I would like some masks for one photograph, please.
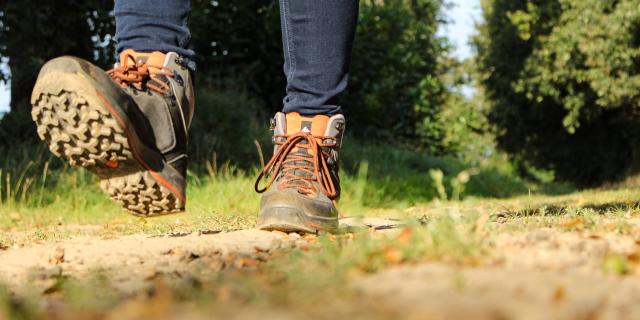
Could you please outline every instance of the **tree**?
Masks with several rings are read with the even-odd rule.
[[[111,37],[114,24],[111,13],[113,2],[105,0],[67,1],[55,0],[36,0],[34,1],[5,1],[0,4],[0,56],[9,62],[10,75],[0,73],[0,81],[11,81],[11,112],[3,118],[0,124],[0,144],[9,144],[15,142],[14,138],[23,139],[35,139],[35,130],[29,116],[30,106],[29,101],[32,88],[35,83],[39,70],[46,61],[58,56],[70,54],[94,61],[104,66],[112,60],[113,44]]]
[[[437,35],[443,0],[389,0],[383,1],[363,0],[354,48],[351,87],[344,97],[343,104],[350,120],[350,131],[362,139],[405,144],[439,153],[445,153],[451,150],[446,136],[444,119],[441,115],[449,90],[442,77],[451,67],[451,60],[446,57],[449,47],[447,40]],[[191,15],[192,47],[197,53],[196,60],[198,67],[196,78],[199,90],[246,92],[251,99],[260,101],[265,115],[281,109],[285,88],[278,3],[274,1],[246,0],[215,1],[203,0],[192,0],[193,11]],[[31,129],[28,119],[28,99],[39,68],[49,59],[66,54],[71,54],[94,61],[105,68],[112,62],[114,21],[111,13],[113,2],[105,0],[64,1],[58,0],[36,0],[27,2],[13,1],[0,3],[0,56],[9,59],[12,87],[12,111],[0,124],[0,140],[9,131],[21,132],[21,136],[28,136]],[[21,115],[27,126],[17,131],[14,122],[6,120]],[[29,10],[33,6],[39,10]]]
[[[351,126],[357,134],[368,139],[408,144],[429,149],[432,153],[440,153],[448,151],[444,144],[444,124],[440,117],[448,92],[442,77],[451,66],[446,57],[449,50],[449,45],[447,40],[437,35],[438,27],[444,22],[438,18],[444,2],[438,0],[417,0],[413,1],[399,0],[379,1],[367,0],[361,2],[359,21],[354,48],[350,88],[344,99]]]
[[[350,131],[365,139],[404,143],[422,147],[427,145],[432,152],[446,152],[443,121],[439,118],[448,90],[440,77],[449,69],[449,61],[444,59],[449,49],[447,41],[436,35],[437,29],[442,22],[439,18],[442,0],[400,0],[378,1],[365,0],[361,2],[359,21],[354,49],[350,88],[343,98],[343,104],[350,120]],[[194,0],[191,27],[193,35],[193,45],[198,53],[197,59],[199,71],[198,80],[217,87],[239,86],[265,101],[269,113],[281,109],[285,81],[282,69],[282,56],[280,23],[277,3],[256,0],[240,1],[216,1]]]
[[[11,73],[11,79],[12,89],[11,94],[12,110],[19,110],[27,107],[31,89],[36,79],[39,68],[48,60],[61,55],[72,54],[87,59],[104,63],[110,60],[112,51],[110,37],[113,26],[113,20],[110,14],[112,7],[112,1],[102,1],[96,0],[86,1],[37,0],[35,1],[5,1],[0,6],[0,56],[7,58]],[[8,80],[8,75],[2,75],[2,80]]]
[[[638,144],[640,140],[640,63],[640,13],[637,0],[484,0],[484,22],[479,28],[480,34],[475,40],[479,75],[490,107],[489,120],[495,127],[499,145],[516,159],[543,168],[554,170],[558,178],[586,185],[595,185],[606,181],[618,179],[638,170]]]
[[[192,10],[190,22],[190,28],[192,32],[192,46],[197,53],[196,60],[198,67],[198,85],[210,86],[222,90],[230,88],[236,90],[246,90],[263,101],[267,109],[271,112],[281,109],[285,80],[282,69],[283,60],[282,53],[278,2],[257,0],[226,1],[192,0]]]

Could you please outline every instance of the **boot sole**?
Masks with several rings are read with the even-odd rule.
[[[55,155],[65,159],[72,166],[85,168],[95,174],[101,179],[100,186],[111,198],[134,215],[145,217],[184,211],[185,197],[170,189],[171,185],[157,172],[149,169],[151,161],[146,161],[140,155],[139,151],[146,148],[140,141],[133,130],[129,130],[129,122],[125,115],[117,110],[98,92],[90,81],[78,74],[53,73],[45,75],[37,82],[32,94],[32,119],[36,124],[39,137],[47,143],[51,152]],[[155,162],[164,162],[164,159],[154,159]]]
[[[283,206],[277,207],[270,207],[259,214],[257,225],[256,227],[261,230],[272,231],[278,231],[290,233],[292,232],[311,233],[318,233],[321,231],[333,233],[337,233],[339,223],[337,218],[325,218],[308,215],[298,208]]]

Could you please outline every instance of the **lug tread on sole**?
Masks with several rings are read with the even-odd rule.
[[[31,115],[37,126],[37,132],[40,138],[48,143],[50,151],[55,155],[66,159],[71,165],[86,168],[93,171],[99,171],[104,167],[104,163],[111,162],[126,163],[132,161],[133,157],[124,131],[104,108],[91,106],[85,99],[73,92],[62,91],[58,94],[41,93],[32,108]],[[124,141],[124,143],[113,143],[116,141]]]
[[[184,205],[170,190],[156,182],[148,171],[144,170],[134,158],[125,131],[104,107],[93,105],[75,92],[62,90],[58,94],[43,92],[36,97],[31,113],[32,118],[36,124],[39,137],[47,143],[52,154],[67,160],[71,166],[83,167],[97,174],[102,178],[100,186],[111,198],[135,215],[142,216],[150,216],[178,212],[184,210]],[[119,163],[119,170],[108,167],[106,163]]]
[[[151,175],[148,171],[140,171],[124,177],[120,177],[104,179],[100,182],[101,188],[123,207],[135,215],[140,216],[154,216],[180,212],[184,210],[184,203],[165,187],[159,184]]]

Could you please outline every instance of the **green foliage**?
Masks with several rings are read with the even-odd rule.
[[[278,1],[245,0],[241,1],[223,1],[193,0],[190,27],[192,35],[191,45],[197,54],[196,59],[198,66],[198,84],[233,90],[244,89],[252,96],[263,101],[270,112],[280,111],[284,93],[285,81],[282,69],[283,64]]]
[[[73,55],[94,61],[99,65],[105,67],[112,63],[113,55],[113,42],[112,37],[114,26],[113,17],[110,13],[114,2],[106,0],[62,1],[58,0],[37,0],[33,1],[0,1],[0,62],[7,62],[11,74],[5,74],[0,69],[0,82],[11,82],[11,112],[0,119],[0,146],[12,146],[17,141],[33,143],[37,141],[35,126],[31,120],[29,103],[32,89],[41,66],[47,61],[61,55]]]
[[[448,72],[442,76],[444,82],[450,89],[442,106],[438,118],[442,132],[442,139],[440,143],[443,153],[454,154],[459,158],[469,162],[479,163],[495,153],[495,142],[489,130],[484,110],[485,106],[481,94],[475,93],[469,97],[463,93],[464,86],[474,86],[470,78],[470,74],[473,70],[471,58],[461,62],[450,58],[445,64],[450,66]]]
[[[445,125],[440,116],[448,91],[440,76],[448,70],[451,61],[442,62],[448,48],[447,41],[435,35],[440,22],[438,18],[442,4],[440,0],[408,1],[404,0],[380,1],[361,1],[360,15],[353,55],[351,85],[343,100],[349,120],[349,127],[361,139],[371,140],[378,139],[427,147],[430,151],[442,153],[453,151],[445,141]],[[199,79],[218,87],[244,88],[249,94],[262,100],[271,113],[280,109],[285,80],[282,71],[282,56],[280,26],[277,2],[245,1],[212,2],[195,0],[191,26],[194,35],[193,45],[198,53]]]
[[[500,198],[525,194],[531,186],[517,177],[512,167],[502,159],[477,166],[471,166],[452,157],[434,157],[408,149],[385,145],[365,144],[349,137],[345,142],[342,154],[342,168],[347,179],[342,180],[346,195],[345,199],[348,203],[352,198],[362,199],[363,205],[370,207],[410,206],[435,199],[447,200],[452,199],[456,200],[471,196]],[[439,172],[440,182],[433,177],[432,171]],[[363,177],[361,169],[362,164],[368,166]]]
[[[384,141],[422,147],[434,153],[454,153],[458,147],[447,133],[446,119],[442,114],[449,90],[442,77],[451,67],[453,61],[445,57],[448,50],[447,41],[435,34],[441,23],[439,16],[443,0],[397,0],[383,1],[363,0],[354,48],[351,86],[343,100],[351,129],[361,140]],[[198,66],[197,78],[199,87],[215,88],[214,92],[227,91],[242,91],[253,101],[259,101],[267,116],[280,109],[285,88],[278,3],[255,0],[241,1],[222,1],[192,0],[193,9],[190,24],[193,37],[191,45],[198,54],[196,58]],[[0,4],[0,57],[8,58],[12,79],[12,110],[25,113],[28,109],[28,98],[38,70],[45,61],[58,55],[71,54],[95,61],[106,67],[112,60],[114,23],[111,11],[112,1],[88,0],[69,2],[40,0],[36,3],[12,1]],[[27,119],[27,116],[9,117],[1,126],[14,133],[19,126],[25,130],[16,133],[21,137],[35,136],[33,128],[16,120]],[[35,16],[28,8],[35,5],[40,9]]]
[[[495,127],[500,147],[520,161],[533,164],[537,167],[554,170],[558,178],[592,186],[604,181],[618,179],[639,168],[638,145],[640,141],[640,119],[638,115],[640,96],[640,14],[636,0],[547,0],[543,1],[521,0],[488,0],[483,2],[485,24],[480,26],[480,34],[476,39],[480,80],[484,86],[487,100],[490,105],[489,120]]]
[[[447,95],[447,90],[441,76],[448,68],[442,61],[448,49],[446,40],[437,36],[436,32],[441,22],[438,18],[442,5],[441,0],[430,0],[410,1],[402,0],[380,1],[366,0],[361,2],[359,22],[353,51],[352,74],[349,92],[344,98],[351,127],[361,137],[378,139],[395,142],[407,142],[424,146],[433,152],[444,152],[444,125],[440,114]]]
[[[238,165],[244,169],[256,167],[261,164],[259,150],[263,153],[265,157],[269,156],[272,144],[268,127],[262,104],[241,92],[233,91],[219,91],[215,93],[211,93],[204,90],[198,90],[196,97],[198,107],[195,114],[190,132],[189,156],[193,163],[200,164],[211,161],[214,166],[222,165],[226,162]]]
[[[111,37],[114,26],[113,17],[110,13],[113,5],[113,1],[103,0],[65,1],[55,0],[36,0],[34,1],[4,1],[0,3],[0,57],[7,59],[11,72],[11,100],[13,110],[29,109],[28,104],[31,90],[41,66],[48,60],[61,55],[70,54],[94,61],[106,67],[112,60],[113,44]],[[5,81],[9,79],[7,74],[0,74],[0,80]]]

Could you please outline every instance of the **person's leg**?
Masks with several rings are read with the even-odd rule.
[[[118,55],[126,49],[132,49],[139,52],[151,52],[156,51],[165,52],[174,52],[189,59],[193,58],[194,52],[186,48],[191,38],[188,26],[188,19],[191,8],[191,0],[116,0],[114,9],[116,24],[116,33],[115,38],[117,42],[116,51]]]
[[[338,172],[339,153],[345,128],[345,121],[338,99],[347,86],[352,46],[358,12],[358,0],[280,0],[285,64],[284,69],[287,79],[287,84],[283,112],[275,115],[274,134],[275,151],[273,157],[263,170],[256,184],[256,191],[264,192],[257,224],[260,229],[301,232],[337,231],[338,217],[336,202],[340,195]],[[258,185],[264,176],[270,177],[265,188]]]
[[[287,80],[286,95],[284,99],[284,113],[297,112],[303,115],[327,114],[331,115],[341,113],[338,99],[340,95],[347,87],[352,47],[358,13],[358,0],[280,0],[280,5],[282,32],[285,62],[284,69]]]
[[[115,10],[119,60],[114,69],[105,72],[87,61],[69,56],[54,59],[43,66],[32,94],[32,115],[41,138],[47,142],[52,152],[68,161],[71,165],[85,168],[98,175],[102,189],[129,211],[141,217],[183,211],[186,203],[187,133],[193,111],[193,91],[191,79],[192,64],[187,63],[194,53],[186,48],[190,33],[186,27],[190,4],[190,0],[115,0]]]

